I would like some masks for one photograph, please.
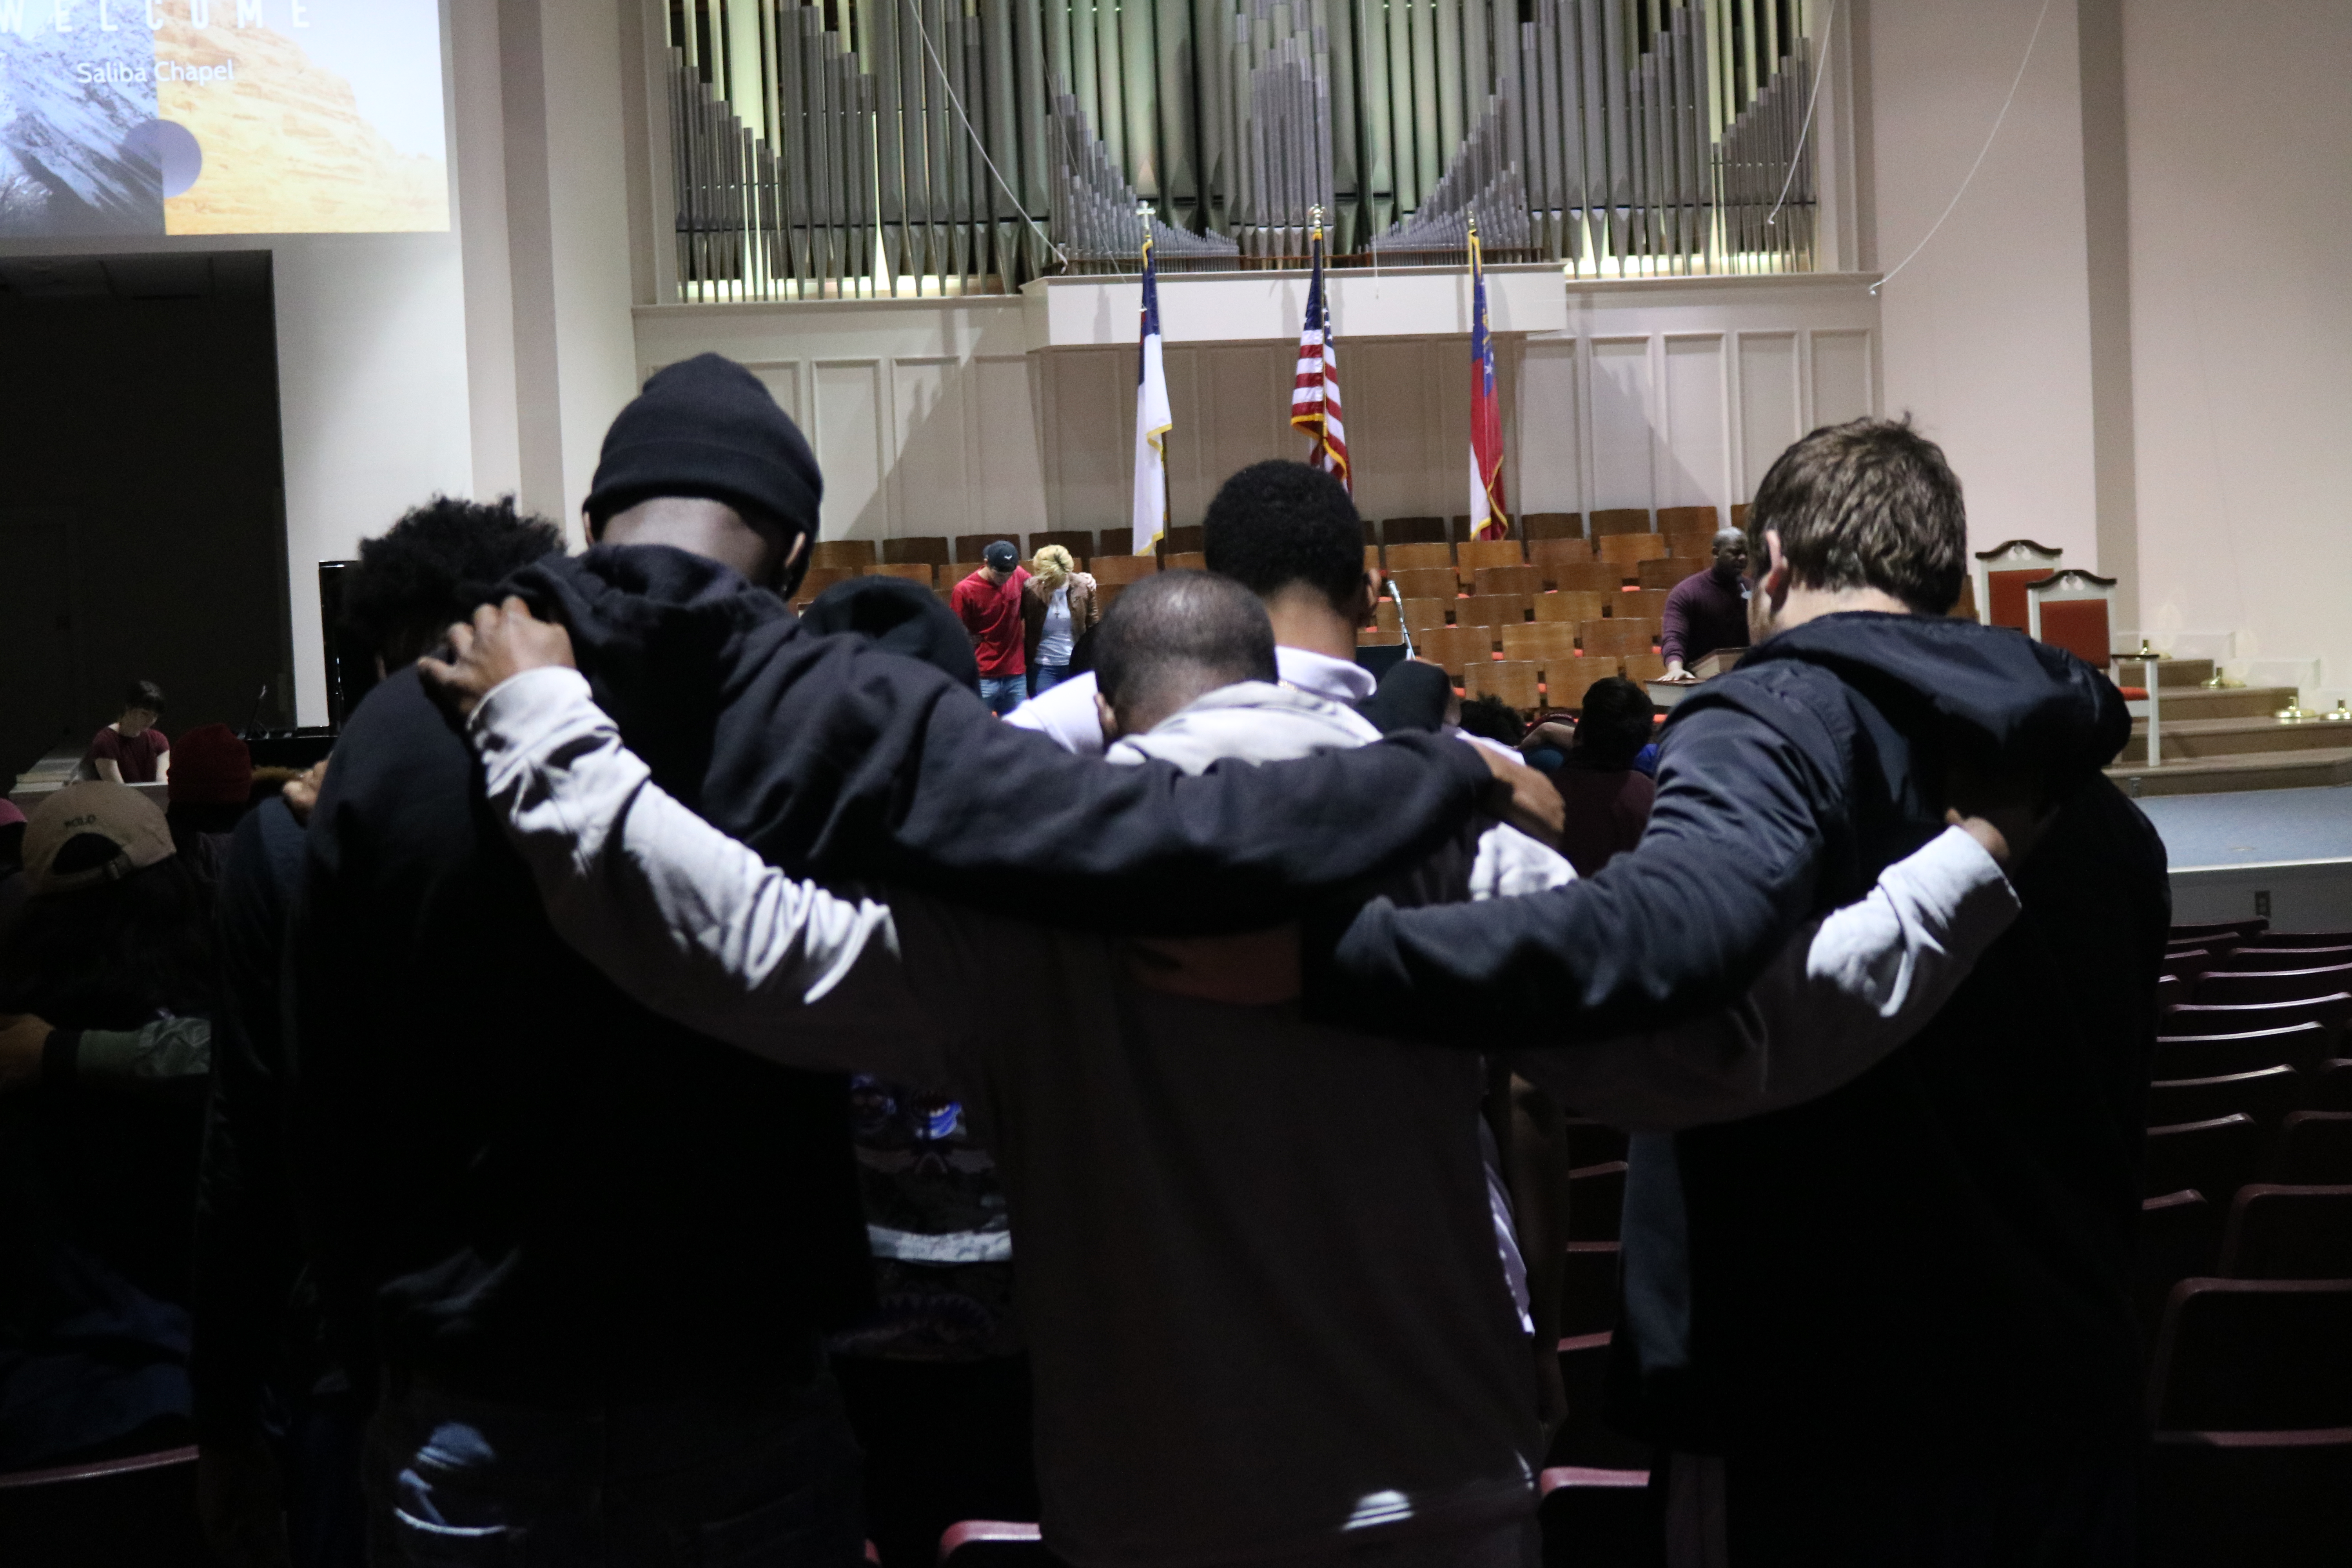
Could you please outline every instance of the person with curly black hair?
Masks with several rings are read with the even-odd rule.
[[[439,496],[404,514],[390,530],[361,544],[359,563],[345,586],[342,609],[345,625],[374,651],[376,678],[412,663],[438,644],[448,624],[462,617],[507,575],[564,547],[561,529],[543,518],[519,511],[513,495],[485,503]]]

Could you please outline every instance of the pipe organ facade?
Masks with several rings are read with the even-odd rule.
[[[1433,262],[1457,258],[1474,216],[1492,259],[1549,260],[1583,277],[1809,271],[1815,261],[1819,0],[667,0],[667,51],[678,299],[694,301],[1007,292],[1049,271],[1133,269],[1147,221],[1162,264],[1176,269],[1300,266],[1315,208],[1325,211],[1335,266]]]

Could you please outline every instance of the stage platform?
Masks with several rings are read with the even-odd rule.
[[[2189,923],[2265,916],[2282,931],[2352,930],[2352,786],[2161,796],[2137,802],[2166,841],[2178,922]]]

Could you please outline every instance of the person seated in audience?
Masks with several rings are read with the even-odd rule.
[[[1137,942],[986,915],[912,891],[837,895],[772,867],[666,794],[570,668],[569,638],[511,602],[453,631],[456,665],[427,664],[483,752],[488,795],[536,879],[558,932],[633,996],[705,1032],[794,1066],[856,1065],[951,1088],[997,1156],[1007,1186],[1035,1373],[1045,1542],[1075,1564],[1384,1561],[1516,1565],[1527,1561],[1539,1442],[1526,1321],[1496,1250],[1477,1115],[1486,1074],[1447,1052],[1303,1023],[1280,1001],[1297,993],[1296,934]],[[1935,1008],[2016,908],[1979,823],[1941,837],[1801,937],[1742,1004],[1692,1028],[1518,1062],[1580,1106],[1642,1126],[1680,1126],[1801,1100],[1864,1071]],[[1125,592],[1097,637],[1097,705],[1116,763],[1200,770],[1371,745],[1378,732],[1349,708],[1279,684],[1271,627],[1246,591],[1210,575],[1169,572]],[[1423,895],[1461,898],[1475,890],[1477,857],[1462,838],[1402,880]],[[1054,974],[1050,988],[992,984],[1004,973]]]
[[[1039,696],[1068,677],[1076,643],[1097,622],[1097,585],[1091,574],[1076,571],[1075,560],[1066,547],[1050,545],[1041,548],[1030,564],[1023,605],[1024,626],[1024,656],[1030,697]]]
[[[1517,751],[1526,737],[1527,726],[1515,709],[1499,699],[1481,696],[1463,700],[1459,706],[1458,728],[1465,734]]]
[[[823,1360],[823,1338],[870,1307],[872,1279],[842,1077],[781,1070],[656,1017],[560,942],[479,788],[473,756],[412,670],[393,672],[346,723],[310,823],[289,952],[294,1149],[335,1321],[361,1333],[392,1392],[375,1413],[370,1450],[372,1556],[384,1563],[438,1560],[454,1531],[482,1545],[524,1534],[551,1558],[667,1562],[671,1536],[715,1532],[745,1555],[852,1565],[862,1558],[853,1444]],[[560,621],[594,692],[674,794],[782,866],[842,878],[877,875],[997,911],[1038,911],[1096,931],[1212,931],[1288,918],[1316,899],[1412,858],[1488,805],[1542,821],[1558,801],[1531,772],[1428,737],[1200,777],[1083,762],[993,718],[948,675],[854,635],[807,632],[787,607],[815,531],[823,482],[808,445],[756,376],[717,355],[665,366],[614,421],[584,508],[593,549],[526,567],[505,584]]]
[[[1590,1041],[1734,994],[1783,947],[1791,925],[1837,902],[1994,783],[2053,814],[2041,848],[2016,878],[2024,912],[1914,1042],[1843,1089],[1796,1111],[1633,1142],[1622,1236],[1625,1314],[1613,1341],[1612,1421],[1665,1448],[1673,1562],[1997,1564],[2133,1563],[2142,1373],[2131,1299],[2141,1122],[2169,898],[2161,840],[2100,771],[2125,745],[2130,721],[2113,683],[2072,655],[2011,632],[1945,617],[1968,565],[1962,493],[1940,450],[1905,423],[1866,419],[1811,432],[1772,465],[1750,510],[1752,650],[1676,707],[1665,730],[1651,824],[1637,851],[1559,890],[1462,909],[1367,904],[1334,945],[1307,950],[1314,1016],[1482,1049],[1493,1038]]]
[[[1697,679],[1686,668],[1721,649],[1746,647],[1750,640],[1748,584],[1748,542],[1741,530],[1727,528],[1714,535],[1710,569],[1683,579],[1669,594],[1664,610],[1660,646],[1666,666],[1664,679],[1679,682]]]
[[[0,1469],[20,1469],[173,1447],[188,1438],[189,1237],[215,985],[206,882],[175,850],[162,809],[126,785],[98,781],[62,787],[37,806],[27,824],[24,853],[29,895],[24,916],[0,951],[0,1210],[8,1266],[0,1269]]]
[[[195,1215],[194,1331],[191,1367],[201,1510],[207,1536],[225,1563],[344,1568],[363,1555],[357,1455],[362,1412],[373,1390],[359,1387],[327,1341],[299,1231],[283,1131],[289,1110],[290,1054],[280,1021],[280,983],[288,918],[301,869],[303,824],[325,763],[243,816],[221,858],[215,934],[221,974],[214,1069]],[[563,548],[560,528],[517,510],[511,496],[489,504],[437,497],[362,542],[341,598],[346,628],[373,654],[377,675],[413,665],[475,601],[467,595]],[[171,784],[176,800],[192,756]],[[181,748],[193,752],[198,732],[189,732]]]
[[[177,852],[207,880],[216,880],[232,834],[246,813],[253,787],[254,772],[249,746],[225,723],[198,726],[184,732],[173,754],[177,760],[168,781],[166,816]]]
[[[1315,482],[1330,479],[1301,462],[1271,459],[1241,469],[1223,481],[1204,519],[1204,561],[1209,572],[1240,583],[1260,597],[1275,628],[1281,681],[1313,695],[1353,706],[1373,697],[1378,683],[1372,673],[1355,662],[1356,632],[1372,618],[1373,579],[1362,563],[1361,528],[1344,487]],[[1107,742],[1097,721],[1093,681],[1076,676],[1013,711],[1009,721],[1046,733],[1066,749],[1081,755],[1100,755]]]
[[[1030,697],[1025,658],[1028,572],[1020,565],[1016,548],[1007,541],[992,541],[983,551],[983,564],[955,585],[950,601],[970,638],[981,668],[981,697],[1000,718]]]
[[[167,782],[171,764],[169,740],[158,726],[165,704],[162,689],[153,680],[134,680],[126,688],[120,717],[95,733],[83,759],[97,779],[118,784]]]
[[[1636,682],[1612,676],[1593,683],[1586,691],[1572,742],[1557,770],[1548,773],[1563,797],[1565,816],[1560,847],[1582,877],[1593,876],[1613,857],[1637,846],[1648,821],[1654,788],[1652,780],[1633,768],[1635,756],[1652,742],[1655,708],[1646,691]]]

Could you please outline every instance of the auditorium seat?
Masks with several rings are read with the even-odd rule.
[[[1414,516],[1386,519],[1382,524],[1382,543],[1391,547],[1400,543],[1450,543],[1445,521],[1436,516]]]
[[[943,536],[905,536],[883,540],[882,544],[882,560],[888,563],[920,563],[942,567],[950,563],[949,541]]]
[[[1451,597],[1444,598],[1406,596],[1403,601],[1402,624],[1418,638],[1428,630],[1448,626],[1450,613],[1457,601]]]
[[[1544,1469],[1539,1476],[1538,1521],[1541,1537],[1541,1560],[1546,1568],[1628,1568],[1651,1561],[1664,1527],[1662,1494],[1653,1494],[1648,1469],[1557,1465]]]
[[[1721,527],[1721,514],[1714,505],[1687,505],[1657,509],[1654,530],[1662,534],[1703,532],[1711,534]]]
[[[1521,625],[1506,625],[1501,628],[1500,644],[1505,660],[1529,660],[1535,663],[1547,686],[1551,685],[1563,666],[1579,662],[1575,644],[1577,627],[1568,623],[1538,621]]]
[[[1647,509],[1603,509],[1594,510],[1591,515],[1591,533],[1595,542],[1606,536],[1632,534],[1648,534],[1653,532],[1651,516]]]
[[[863,539],[850,540],[820,540],[814,544],[810,557],[812,568],[842,568],[853,574],[863,574],[877,563],[875,542]]]
[[[793,594],[793,603],[796,605],[809,603],[835,583],[845,580],[856,574],[847,569],[835,566],[810,566]]]
[[[1622,590],[1605,598],[1607,612],[1612,617],[1643,619],[1662,625],[1664,602],[1668,595],[1664,590],[1643,589],[1631,591]]]
[[[2160,974],[2156,987],[2157,1002],[2159,1016],[2186,1000],[2189,994],[2189,984],[2183,977],[2174,974]]]
[[[930,564],[922,563],[885,563],[866,568],[866,574],[894,577],[917,583],[926,587],[934,586],[935,570]]]
[[[1537,622],[1559,622],[1575,625],[1586,620],[1597,620],[1603,617],[1606,606],[1603,594],[1593,591],[1561,590],[1534,595],[1533,615]]]
[[[1594,559],[1590,542],[1580,537],[1539,538],[1532,540],[1527,544],[1527,559],[1531,563],[1545,567],[1556,563],[1591,563]]]
[[[1457,546],[1450,543],[1435,543],[1423,542],[1383,547],[1383,554],[1386,569],[1391,572],[1409,569],[1454,571]]]
[[[1163,569],[1170,571],[1207,571],[1205,553],[1196,551],[1187,552],[1165,552],[1162,556]]]
[[[1360,520],[1363,543],[1369,548],[1378,548],[1381,542],[1379,523],[1377,520],[1366,518]]]
[[[1657,631],[1654,623],[1633,618],[1611,618],[1582,623],[1580,631],[1580,644],[1588,655],[1630,656],[1649,653]]]
[[[2199,977],[2194,987],[2195,1000],[2202,1005],[2236,1005],[2296,1002],[2339,993],[2352,994],[2352,963],[2325,967],[2239,973],[2232,970],[2209,971]]]
[[[1573,1241],[1566,1244],[1561,1271],[1561,1334],[1568,1336],[1610,1331],[1616,1327],[1620,1304],[1621,1243],[1614,1241]]]
[[[1155,574],[1160,569],[1157,557],[1150,554],[1109,554],[1092,557],[1090,571],[1099,585],[1123,584],[1138,581]]]
[[[2352,965],[2352,945],[2313,948],[2262,945],[2237,947],[2227,952],[2226,969],[2237,973]]]
[[[2217,1272],[2227,1279],[2352,1279],[2352,1184],[2252,1184],[2240,1188],[2231,1206]]]
[[[1451,600],[1458,594],[1458,584],[1452,565],[1440,563],[1433,565],[1412,565],[1391,566],[1389,574],[1401,595],[1407,599]]]
[[[1171,526],[1163,530],[1160,543],[1162,557],[1181,553],[1199,553],[1204,550],[1205,529],[1203,525],[1191,525]]]
[[[1618,1241],[1620,1237],[1628,1162],[1617,1160],[1573,1169],[1569,1172],[1569,1209],[1567,1235],[1570,1241]]]
[[[1551,588],[1563,592],[1612,593],[1621,589],[1623,569],[1615,564],[1588,560],[1549,559],[1536,563],[1543,581]]]
[[[1655,533],[1622,533],[1601,537],[1596,541],[1596,555],[1599,560],[1622,566],[1628,577],[1632,576],[1639,562],[1650,559],[1665,559],[1666,553],[1663,539]]]
[[[2352,1110],[2352,1060],[2339,1057],[2323,1060],[2310,1078],[2304,1096],[2305,1110]]]
[[[1582,540],[1584,535],[1582,515],[1573,512],[1529,512],[1522,515],[1519,521],[1521,537],[1531,544],[1536,542],[1563,540]]]
[[[1472,661],[1465,668],[1468,695],[1496,698],[1524,715],[1541,708],[1542,699],[1538,687],[1538,666],[1532,660],[1506,658],[1501,660]]]
[[[950,1526],[941,1536],[936,1559],[940,1568],[1055,1568],[1061,1561],[1043,1546],[1040,1528],[1034,1523],[966,1520]]]
[[[1486,626],[1496,628],[1499,641],[1499,628],[1507,625],[1524,624],[1531,618],[1534,595],[1525,593],[1494,593],[1478,595],[1456,600],[1454,605],[1456,624]]]
[[[2201,942],[2209,937],[2219,936],[2246,940],[2262,934],[2264,945],[2292,945],[2290,942],[2273,940],[2267,932],[2268,920],[2257,918],[2249,921],[2182,925],[2176,924],[2168,929],[2168,943]]]
[[[1381,547],[1373,542],[1363,547],[1362,557],[1363,568],[1368,572],[1385,572],[1386,568]]]
[[[2162,974],[2191,979],[2221,961],[2219,955],[2202,946],[2180,951],[2168,951],[2162,962],[2161,970]]]
[[[2144,1568],[2342,1568],[2352,1536],[2352,1426],[2332,1429],[2273,1431],[2159,1431],[2153,1434],[2145,1473],[2139,1560]]]
[[[2297,1110],[2289,1113],[2282,1121],[2273,1164],[2273,1178],[2281,1183],[2307,1185],[2352,1184],[2352,1111]]]
[[[205,1543],[198,1512],[195,1447],[181,1447],[135,1456],[0,1474],[0,1561],[27,1568],[209,1568],[215,1561]]]
[[[984,558],[985,551],[990,543],[1001,541],[1013,544],[1016,551],[1021,547],[1020,535],[1009,532],[985,532],[955,536],[955,559],[959,562],[972,563],[974,570]]]
[[[1139,554],[1156,557],[1157,550],[1148,550],[1140,552],[1135,552],[1132,525],[1099,530],[1097,547],[1090,560],[1108,556],[1130,556]]]
[[[1704,564],[1712,563],[1714,531],[1703,532],[1670,532],[1663,534],[1670,559],[1696,561]]]
[[[1068,551],[1082,568],[1096,552],[1096,536],[1092,531],[1068,530],[1055,530],[1031,533],[1028,537],[1030,556],[1034,558],[1038,552],[1047,547],[1057,545]]]
[[[1471,659],[1486,660],[1491,635],[1489,628],[1444,626],[1414,632],[1417,656],[1436,664],[1459,679]]]
[[[2193,1001],[2181,1004],[2166,1016],[2161,1026],[2165,1036],[2226,1035],[2284,1027],[2305,1022],[2318,1022],[2339,1033],[2352,1016],[2352,994],[2338,994],[2307,1000],[2263,1004],[2213,1004]],[[2167,1073],[2167,1077],[2197,1076]]]
[[[1751,503],[1733,503],[1730,509],[1730,526],[1744,531],[1747,527]]]
[[[1569,1466],[1638,1470],[1649,1464],[1654,1451],[1648,1443],[1622,1435],[1607,1426],[1602,1418],[1612,1335],[1610,1331],[1563,1337],[1558,1344],[1558,1361],[1567,1402],[1567,1418],[1553,1436],[1546,1454],[1544,1468]]]
[[[1459,572],[1466,575],[1475,574],[1483,569],[1499,567],[1526,568],[1526,554],[1521,543],[1517,538],[1493,541],[1470,541],[1455,546],[1456,565]]]
[[[2241,945],[2272,950],[2292,948],[2352,947],[2352,931],[2291,933],[2261,931],[2245,936]]]
[[[2256,1070],[2183,1079],[2156,1080],[2149,1085],[2144,1118],[2148,1125],[2170,1125],[2199,1121],[2242,1111],[2265,1131],[2275,1129],[2288,1111],[2296,1107],[2305,1082],[2295,1069],[2283,1062]]]
[[[2257,1177],[2262,1134],[2252,1118],[2241,1112],[2200,1121],[2148,1128],[2146,1134],[2142,1182],[2143,1194],[2153,1196],[2190,1189],[2220,1198]]]
[[[1372,624],[1358,629],[1357,641],[1359,647],[1395,645],[1402,641],[1402,626],[1398,605],[1394,601],[1384,598],[1375,603]]]
[[[1549,706],[1561,710],[1580,710],[1586,693],[1594,681],[1620,674],[1620,660],[1614,658],[1585,656],[1549,667],[1547,679],[1547,699]]]
[[[1646,651],[1623,655],[1622,674],[1627,679],[1640,684],[1663,679],[1665,672],[1665,662],[1662,654],[1653,651]]]
[[[2306,1019],[2292,1025],[2222,1035],[2158,1035],[2152,1064],[2157,1079],[2173,1081],[2253,1072],[2283,1063],[2305,1074],[2326,1058],[2340,1033],[2323,1023]],[[2158,1027],[2168,1029],[2191,1009],[2184,1006],[2166,1015]]]
[[[1670,590],[1686,578],[1708,570],[1712,563],[1703,557],[1643,561],[1637,563],[1637,580],[1643,589]]]
[[[1474,592],[1480,595],[1510,595],[1531,596],[1544,591],[1540,568],[1532,565],[1516,563],[1498,565],[1484,565],[1476,567],[1473,580]]]
[[[2272,1431],[2352,1426],[2352,1279],[2279,1280],[2189,1279],[2177,1285],[2168,1301],[2150,1377],[2147,1408],[2152,1426],[2161,1429]]]
[[[2188,1189],[2144,1198],[2137,1239],[2135,1307],[2141,1326],[2143,1344],[2153,1345],[2160,1328],[2164,1308],[2174,1286],[2184,1279],[2212,1275],[2221,1246],[2221,1209],[2196,1190]]]

